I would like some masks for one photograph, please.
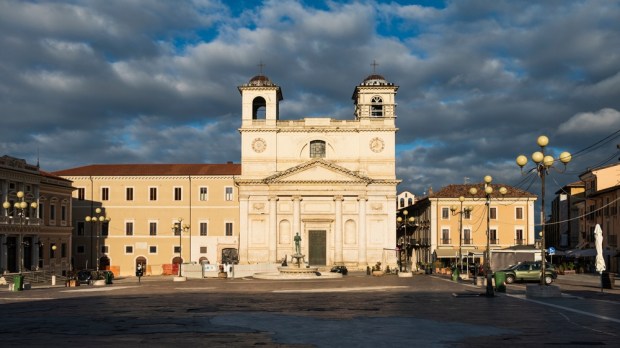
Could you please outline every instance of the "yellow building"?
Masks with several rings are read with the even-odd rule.
[[[190,262],[195,263],[203,261],[221,262],[223,257],[229,256],[235,259],[239,246],[239,203],[233,178],[242,172],[239,164],[228,163],[224,164],[126,164],[92,165],[59,171],[54,173],[74,182],[73,202],[75,227],[73,246],[76,269],[110,268],[118,275],[134,275],[137,264],[145,266],[147,274],[175,273],[173,265]],[[172,228],[180,221],[181,231]]]
[[[0,159],[0,198],[2,203],[0,207],[0,273],[29,273],[33,271],[42,271],[64,275],[71,269],[71,218],[72,214],[71,197],[72,187],[70,181],[43,171],[37,166],[28,164],[25,160],[3,155]]]
[[[578,246],[581,249],[594,249],[594,231],[597,224],[601,227],[603,234],[603,248],[607,271],[616,272],[620,269],[620,262],[618,244],[618,236],[620,229],[620,187],[620,164],[616,163],[611,165],[591,169],[581,174],[580,178],[585,186],[584,199],[576,204],[579,208],[580,220],[580,242]]]
[[[477,261],[483,261],[487,248],[487,216],[489,216],[489,243],[491,251],[515,246],[535,244],[534,212],[534,203],[538,197],[528,192],[505,185],[489,184],[493,189],[489,206],[490,214],[487,214],[487,202],[483,184],[455,185],[446,186],[437,192],[429,192],[428,196],[422,197],[412,206],[400,210],[399,216],[407,209],[407,216],[415,218],[409,225],[409,234],[412,241],[412,258],[414,262],[429,263],[436,259],[448,265],[456,261],[460,250],[462,256],[475,255]],[[498,193],[502,185],[508,190],[505,195]],[[478,188],[474,196],[469,192],[472,187]],[[458,198],[463,197],[463,202]]]

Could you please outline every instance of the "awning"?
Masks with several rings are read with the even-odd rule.
[[[458,249],[436,249],[434,252],[437,258],[458,258]],[[463,254],[464,256],[468,253],[464,251]]]
[[[596,255],[596,249],[592,248],[588,248],[590,249],[574,249],[568,250],[565,252],[565,256],[568,257],[576,257],[574,258],[583,257],[595,257]],[[603,251],[603,255],[606,256],[611,255],[614,253],[612,251],[608,249],[604,249]]]

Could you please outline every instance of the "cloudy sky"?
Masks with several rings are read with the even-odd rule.
[[[377,61],[376,72],[401,87],[398,92],[397,176],[404,181],[398,188],[418,194],[453,183],[480,182],[485,174],[492,174],[496,181],[536,191],[536,181],[523,177],[514,160],[518,154],[536,151],[536,137],[541,134],[549,135],[551,152],[569,151],[575,155],[565,174],[554,174],[548,185],[553,192],[589,167],[618,162],[620,137],[620,8],[618,1],[514,1],[510,0],[466,1],[231,1],[203,0],[187,1],[123,0],[23,1],[1,0],[0,5],[0,153],[36,162],[39,155],[42,169],[52,171],[96,163],[210,163],[239,162],[240,96],[236,88],[258,73],[262,61],[265,75],[283,88],[280,119],[297,119],[314,115],[350,120],[353,116],[352,91],[373,70],[371,63]]]

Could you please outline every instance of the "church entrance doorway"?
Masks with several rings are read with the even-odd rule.
[[[310,265],[317,266],[326,265],[326,230],[309,230],[309,250],[308,261]]]

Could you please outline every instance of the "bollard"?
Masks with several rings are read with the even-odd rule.
[[[54,286],[56,285],[56,277],[57,276],[53,275],[51,277],[51,285]]]

